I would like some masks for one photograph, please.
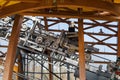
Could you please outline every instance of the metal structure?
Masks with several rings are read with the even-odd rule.
[[[70,80],[70,75],[74,76],[74,69],[79,70],[79,80],[87,80],[86,74],[86,70],[85,65],[89,66],[91,63],[98,64],[109,64],[112,62],[102,57],[105,61],[92,60],[90,56],[96,56],[102,58],[97,55],[114,55],[118,57],[114,66],[110,66],[113,70],[110,76],[114,73],[120,73],[118,68],[119,64],[120,50],[119,43],[120,45],[120,32],[119,25],[120,27],[119,20],[120,12],[119,8],[120,2],[119,0],[76,0],[72,1],[70,0],[23,0],[1,0],[0,7],[0,15],[1,21],[0,28],[0,37],[5,40],[9,41],[8,50],[4,54],[1,50],[1,57],[6,57],[4,68],[4,73],[3,80],[12,80],[13,67],[14,67],[15,62],[18,66],[18,74],[21,74],[15,79],[22,80],[24,79],[19,76],[23,75],[25,79],[32,79],[36,80],[45,79],[53,80],[56,78],[62,80],[62,74],[66,74],[67,76],[66,80]],[[56,65],[60,67],[59,73],[54,71]],[[36,68],[39,64],[40,69],[39,72],[36,72]],[[65,69],[66,68],[65,72],[61,72],[63,65]],[[7,45],[1,45],[1,48],[7,48]],[[37,74],[40,74],[39,78],[35,78]],[[53,32],[58,32],[59,34],[58,36]],[[48,70],[48,72],[44,72],[44,69]],[[35,17],[26,16],[24,15],[30,15]],[[110,69],[108,67],[108,74]],[[55,28],[57,24],[58,28]],[[31,68],[32,66],[32,70],[28,70]],[[101,71],[97,73],[102,73]],[[90,73],[88,70],[88,74]],[[26,24],[29,23],[31,24]]]

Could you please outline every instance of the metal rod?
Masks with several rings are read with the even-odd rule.
[[[92,55],[100,58],[108,61],[112,61],[111,60],[100,56],[93,54]]]
[[[31,50],[28,48],[18,45],[18,47],[24,50],[26,50],[34,53],[35,54],[43,55],[44,56],[48,58],[49,56],[45,54],[40,54],[42,53],[32,50]],[[59,60],[53,57],[51,57],[52,59],[56,61],[66,63],[64,64],[69,64],[76,67],[79,67],[75,65],[64,61]]]
[[[28,54],[30,53],[26,54],[27,59],[26,63],[27,61],[26,66],[27,64],[27,75],[28,77],[29,68],[28,63],[29,65],[28,60]]]
[[[43,67],[42,66],[44,65],[43,62],[43,56],[42,54],[41,60],[41,80],[43,79]]]
[[[54,71],[52,69],[52,65],[53,64],[49,64],[49,72],[50,70],[49,76],[49,80],[53,80],[53,76],[51,72]],[[50,56],[50,52],[48,51],[46,52],[49,54],[48,61],[51,63],[52,63],[52,60]]]
[[[67,64],[67,70],[68,68],[67,73],[67,80],[70,80],[70,73],[69,68],[70,70],[69,64]],[[67,55],[67,57],[68,57],[68,56]]]
[[[33,61],[33,72],[35,72],[35,58]],[[33,73],[33,79],[35,77],[35,73]],[[35,57],[35,54],[32,55]]]
[[[23,57],[24,69],[24,76],[25,74],[25,70],[26,72],[25,67],[25,61],[26,63],[25,58],[25,54]],[[24,78],[24,80],[25,80],[25,79]]]
[[[61,80],[63,80],[61,78],[51,71],[49,71],[49,69],[43,65],[41,65],[41,64],[38,60],[37,62],[37,58],[35,58],[35,61],[38,63],[47,70],[55,76]],[[33,59],[34,59],[34,57],[30,57]]]
[[[36,72],[35,73],[36,74],[50,74],[46,72],[41,73],[43,72]],[[56,74],[67,74],[67,72],[60,72],[62,73],[56,72],[58,73],[54,72]],[[33,74],[34,72],[29,72],[28,73]],[[73,73],[75,72],[70,72],[70,71],[68,72]],[[26,73],[27,73],[27,72],[24,72]]]

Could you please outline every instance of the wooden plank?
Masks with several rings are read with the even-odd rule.
[[[4,71],[3,80],[12,80],[13,67],[14,65],[16,53],[17,47],[19,36],[21,26],[22,22],[23,19],[21,15],[17,15],[16,14],[15,19],[12,31],[10,39],[7,53],[5,65],[4,68],[5,66]]]

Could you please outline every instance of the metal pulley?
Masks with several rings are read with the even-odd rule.
[[[103,65],[99,65],[98,70],[101,71],[102,71]]]
[[[45,42],[45,46],[50,46],[51,42],[47,41]]]
[[[36,38],[36,43],[42,43],[43,41],[43,37],[40,36]]]
[[[54,49],[58,49],[59,47],[59,45],[55,43],[55,44],[52,45],[53,50]]]
[[[49,46],[53,43],[54,39],[53,40],[50,36],[47,36],[46,40],[45,38],[45,46]]]
[[[73,49],[69,49],[67,50],[68,54],[72,54],[76,51]]]
[[[28,28],[26,24],[22,24],[21,32],[22,31],[24,32],[28,30]]]
[[[85,59],[88,63],[91,59],[91,54],[86,53],[85,58]]]

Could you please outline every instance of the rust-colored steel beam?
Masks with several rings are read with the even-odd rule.
[[[57,22],[50,24],[47,26],[49,27],[53,26],[61,22],[61,21],[58,20]]]
[[[57,17],[70,18],[79,18],[90,19],[103,20],[108,20],[119,21],[120,19],[118,18],[116,17],[118,16],[111,16],[113,15],[109,16],[103,16],[93,15],[87,14],[83,14],[79,16],[75,13],[67,12],[68,11],[64,12],[63,11],[50,13],[46,12],[34,12],[30,11],[26,11],[19,14],[24,15],[40,16],[53,17]],[[73,14],[74,14],[74,15],[73,16]]]
[[[92,63],[101,64],[108,64],[112,62],[102,61],[95,61]]]
[[[62,32],[62,30],[50,29],[47,30],[49,31],[53,32],[51,31],[56,32]],[[63,30],[66,32],[68,32],[68,30]]]
[[[94,9],[100,11],[106,11],[116,15],[120,15],[120,12],[119,7],[111,3],[105,1],[99,0],[73,0],[75,1],[68,0],[60,1],[62,0],[57,0],[56,3],[57,3],[57,7],[73,7],[77,9],[78,8],[84,7],[88,7],[92,9]],[[25,2],[27,0],[24,0],[24,2],[21,2],[16,4],[5,7],[3,7],[0,11],[0,17],[4,17],[10,15],[17,14],[21,12],[34,10],[35,9],[39,9],[48,8],[55,7],[55,5],[53,5],[53,0],[39,0],[39,1],[38,3],[33,3]],[[34,2],[37,1],[35,0],[34,0]],[[97,4],[98,2],[99,4],[99,5]],[[89,1],[89,5],[88,3]]]
[[[64,19],[60,18],[57,19],[59,20],[57,20],[53,23],[48,25],[48,27],[50,27],[57,24],[61,22],[65,22],[68,18]],[[71,22],[67,23],[68,24]],[[47,21],[48,21],[48,20],[47,19]]]
[[[101,40],[97,38],[92,35],[88,34],[88,36],[89,36],[95,40],[97,40],[97,42],[95,43],[99,43],[104,44],[106,42],[103,42],[111,38],[111,36],[105,38]],[[109,45],[105,45],[112,49],[116,51],[117,51],[115,48]],[[96,44],[91,45],[93,46],[94,45],[98,45]]]
[[[117,28],[118,26],[114,24],[103,24],[101,23],[96,26],[101,26],[110,27]],[[95,23],[84,22],[85,25],[95,25]],[[106,18],[105,20],[107,20]],[[101,17],[101,16],[100,15],[100,17]]]
[[[115,24],[106,24],[111,22],[106,20],[108,19],[103,19],[107,21],[107,22],[96,24],[96,23],[92,22],[94,23],[86,22],[82,23],[85,25],[95,25],[95,23],[97,27],[98,26],[102,26],[109,27],[117,28],[119,26]],[[67,23],[67,24],[71,22],[72,21],[68,21],[67,18],[64,20],[60,20],[60,22]],[[57,22],[58,20],[51,18],[53,19],[47,19],[47,21],[53,22]],[[81,15],[76,18],[82,17],[80,16],[82,15],[86,15],[82,13]],[[76,24],[78,24],[78,22],[76,21],[73,22]],[[43,21],[45,19],[41,18],[39,18]],[[101,17],[103,16],[99,16],[97,17]],[[98,20],[95,18],[94,18],[94,19]],[[92,15],[91,17],[93,17]],[[103,17],[105,17],[104,15]],[[82,18],[84,18],[83,16]],[[89,20],[91,20],[90,18]],[[77,15],[78,15],[78,14],[77,13]],[[50,17],[50,16],[49,15],[49,17]],[[57,17],[57,16],[56,15],[56,17]],[[110,16],[109,15],[109,17],[110,17]],[[113,23],[113,20],[112,21]]]
[[[87,34],[91,35],[104,36],[106,36],[117,37],[117,34],[106,34],[96,33],[88,32],[84,32],[84,34],[89,35]],[[48,31],[61,32],[63,31],[61,30],[53,29],[49,29]],[[74,36],[78,37],[78,34],[74,35]],[[66,32],[68,32],[67,29]]]
[[[89,27],[84,28],[84,30],[87,30],[88,29],[97,27],[97,24],[92,24],[94,25],[90,25]]]
[[[8,48],[8,45],[0,45],[0,48]]]
[[[44,20],[45,30],[48,31],[48,24],[47,17],[44,17]]]
[[[4,71],[3,80],[12,80],[13,67],[14,65],[16,53],[17,47],[19,36],[21,26],[23,18],[21,15],[17,15],[16,14],[15,19],[12,31],[10,39],[7,53],[5,65]]]
[[[40,0],[5,0],[8,1],[17,1],[24,2],[28,2],[31,3],[29,2],[34,3],[39,3]]]
[[[6,6],[9,2],[10,1],[6,1],[1,7],[0,5],[0,9],[1,9]]]
[[[117,55],[117,51],[116,53],[114,52],[92,52],[92,54],[97,54],[108,55]]]
[[[118,35],[118,40],[117,43],[118,41],[117,48],[117,56],[120,57],[120,21],[118,24],[118,30],[117,37]]]
[[[109,27],[103,26],[105,28],[115,33],[117,33],[117,31]]]
[[[117,49],[108,44],[105,44],[105,43],[100,43],[100,42],[97,42],[96,44],[93,44],[91,42],[84,42],[88,44],[92,44],[92,47],[93,45],[105,45],[116,52],[116,53]],[[100,44],[99,43],[100,43]],[[117,45],[117,44],[116,44]],[[116,47],[117,47],[117,46]]]
[[[17,3],[13,5],[10,5],[6,7],[3,7],[0,11],[0,18],[3,17],[11,15],[17,14],[21,12],[23,12],[27,10],[30,10],[38,8],[38,6],[42,8],[40,9],[51,7],[50,5],[46,4],[46,2],[47,1],[43,0],[38,1],[41,3],[27,3],[21,2],[23,3]]]
[[[80,19],[79,17],[78,22],[78,37],[79,43],[78,41],[79,47],[79,79],[82,80],[86,80],[86,76],[85,67],[85,58],[84,45],[84,36],[83,23],[83,19]]]
[[[100,36],[106,36],[117,37],[117,35],[115,34],[108,34],[96,33],[88,32],[84,32],[84,34],[87,34]]]
[[[102,45],[108,45],[113,46],[117,46],[117,44],[111,43],[106,43],[94,42],[86,42],[84,43],[89,44]]]

